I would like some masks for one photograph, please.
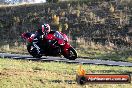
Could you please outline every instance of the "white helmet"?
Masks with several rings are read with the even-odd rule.
[[[42,27],[42,32],[45,33],[49,33],[51,30],[49,24],[43,24]]]

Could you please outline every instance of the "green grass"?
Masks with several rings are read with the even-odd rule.
[[[99,50],[101,49],[93,50],[83,48],[82,50],[78,50],[80,56],[83,57],[89,57],[93,59],[99,59],[106,60],[121,61],[132,62],[132,50],[128,49],[129,50]]]
[[[132,48],[123,46],[124,47],[119,48],[118,46],[118,48],[114,46],[113,47],[106,45],[102,46],[104,45],[97,44],[87,45],[82,44],[78,45],[78,50],[77,50],[79,54],[80,57],[89,57],[85,59],[91,59],[89,58],[94,59],[99,59],[106,60],[121,61],[132,62]]]
[[[79,67],[79,64],[70,64],[55,62],[38,62],[26,60],[17,60],[2,58],[4,59],[0,59],[0,88],[111,88],[109,87],[116,88],[130,88],[132,85],[132,84],[91,84],[82,86],[77,84],[75,80],[77,71]],[[86,73],[91,73],[91,72],[96,74],[98,73],[109,74],[116,73],[120,74],[125,73],[129,73],[132,71],[132,67],[124,67],[112,66],[94,65],[82,65],[82,66],[86,71]],[[72,83],[67,83],[70,81],[72,81]]]

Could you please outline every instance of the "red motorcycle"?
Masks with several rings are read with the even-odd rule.
[[[36,58],[41,58],[43,55],[48,56],[60,56],[62,55],[66,58],[70,60],[75,60],[77,57],[77,53],[75,49],[69,44],[67,35],[57,31],[50,31],[52,32],[48,33],[42,41],[41,43],[41,47],[40,48],[45,51],[41,53],[43,54],[38,54],[36,49],[33,45],[33,39],[34,41],[33,36],[34,34],[26,33],[22,34],[23,36],[21,37],[26,38],[27,41],[28,39],[27,49],[30,55],[31,55]]]

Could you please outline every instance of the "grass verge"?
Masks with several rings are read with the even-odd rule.
[[[89,58],[87,59],[97,59],[106,60],[119,61],[132,62],[132,49],[131,47],[127,47],[123,46],[119,48],[118,46],[118,48],[115,46],[104,45],[104,46],[100,44],[94,44],[94,43],[90,45],[85,45],[85,47],[82,43],[82,45],[78,45],[79,47],[77,51],[78,51],[80,57],[88,57],[85,59]]]
[[[70,64],[55,62],[38,62],[26,60],[18,60],[8,59],[2,58],[4,59],[0,59],[0,88],[102,88],[100,87],[107,88],[124,88],[130,88],[132,85],[132,84],[91,84],[82,86],[78,85],[75,81],[77,71],[79,67],[79,65],[77,64]],[[83,67],[86,71],[87,73],[91,73],[91,72],[96,74],[101,73],[105,74],[116,73],[120,74],[125,73],[131,73],[132,69],[132,67],[123,67],[113,66],[87,65],[83,65]]]

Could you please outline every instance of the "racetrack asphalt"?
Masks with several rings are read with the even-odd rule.
[[[49,61],[58,62],[70,63],[81,64],[93,64],[100,65],[115,66],[125,66],[132,67],[132,63],[130,62],[115,61],[106,60],[92,59],[77,58],[76,60],[69,60],[65,58],[56,57],[52,57],[48,56],[49,57],[44,56],[41,58],[34,58],[30,55],[15,54],[5,53],[0,53],[0,57],[3,58],[19,59],[26,60],[41,61],[43,61],[47,62],[45,61],[51,62]]]

